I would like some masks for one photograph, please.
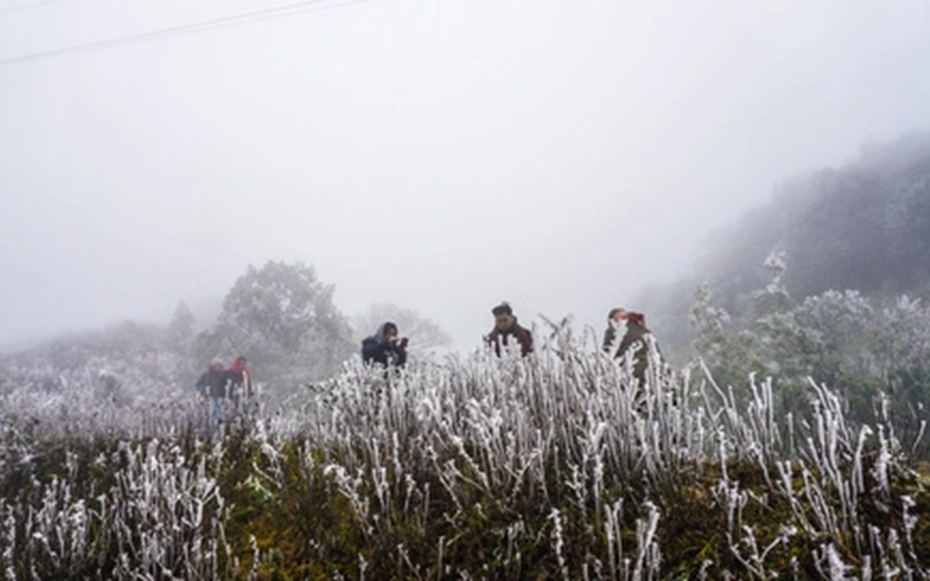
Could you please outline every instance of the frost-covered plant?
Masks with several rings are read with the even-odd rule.
[[[789,294],[781,281],[785,268],[784,256],[773,255],[765,262],[773,281],[765,288],[751,295],[752,304],[740,317],[733,319],[724,311],[714,306],[709,290],[705,287],[699,288],[690,321],[697,334],[695,348],[715,378],[721,385],[740,385],[749,374],[773,378],[779,414],[790,413],[796,416],[805,413],[808,377],[842,394],[849,420],[862,424],[875,422],[877,404],[882,396],[890,398],[898,429],[912,441],[924,428],[924,410],[930,402],[930,310],[908,297],[882,302],[872,300],[854,291],[828,291],[797,302]]]

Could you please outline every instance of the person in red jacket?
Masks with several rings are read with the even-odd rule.
[[[226,373],[228,393],[233,402],[234,406],[238,408],[240,396],[251,397],[252,393],[250,375],[247,365],[247,358],[241,355],[235,358]]]
[[[510,305],[505,302],[491,309],[495,319],[495,325],[487,338],[488,343],[494,348],[496,354],[500,356],[503,348],[510,344],[511,339],[519,343],[521,355],[525,357],[533,351],[533,343],[530,331],[519,325]]]

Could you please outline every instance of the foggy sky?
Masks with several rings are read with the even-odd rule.
[[[425,313],[451,333],[460,348],[472,348],[492,324],[489,307],[505,298],[528,323],[540,312],[558,317],[569,313],[599,327],[610,306],[627,306],[643,284],[670,280],[690,267],[706,234],[768,199],[774,185],[798,172],[845,163],[866,140],[887,140],[913,129],[930,128],[930,4],[924,1],[638,2],[527,0],[370,1],[181,37],[0,66],[0,345],[127,319],[166,321],[179,298],[194,304],[222,297],[248,264],[297,259],[315,265],[322,280],[336,285],[335,302],[350,316],[376,301],[392,301]],[[138,1],[64,0],[13,12],[32,1],[0,0],[0,60],[289,3],[264,0]]]

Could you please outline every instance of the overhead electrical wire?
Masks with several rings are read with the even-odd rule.
[[[0,8],[0,15],[18,12],[36,8],[38,8],[63,2],[64,0],[44,0],[41,1],[4,8]]]
[[[303,13],[327,10],[367,2],[371,0],[344,0],[335,2],[324,0],[306,0],[285,5],[246,12],[235,15],[206,20],[183,25],[179,25],[116,38],[89,42],[4,59],[0,59],[0,66],[8,65],[56,57],[67,54],[108,49],[133,44],[159,40],[172,37],[195,34],[265,20],[281,18]]]

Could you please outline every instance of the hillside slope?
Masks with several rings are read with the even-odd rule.
[[[669,286],[650,289],[641,296],[641,304],[652,316],[653,325],[675,350],[689,343],[688,314],[698,284],[708,283],[718,304],[734,315],[741,315],[749,305],[752,292],[766,286],[771,276],[762,265],[771,253],[782,253],[788,267],[783,280],[788,291],[799,300],[831,290],[856,290],[869,297],[891,297],[903,294],[930,299],[930,132],[910,134],[891,143],[864,146],[859,158],[844,167],[819,171],[790,180],[777,189],[769,204],[748,213],[736,224],[711,236],[694,272]]]

